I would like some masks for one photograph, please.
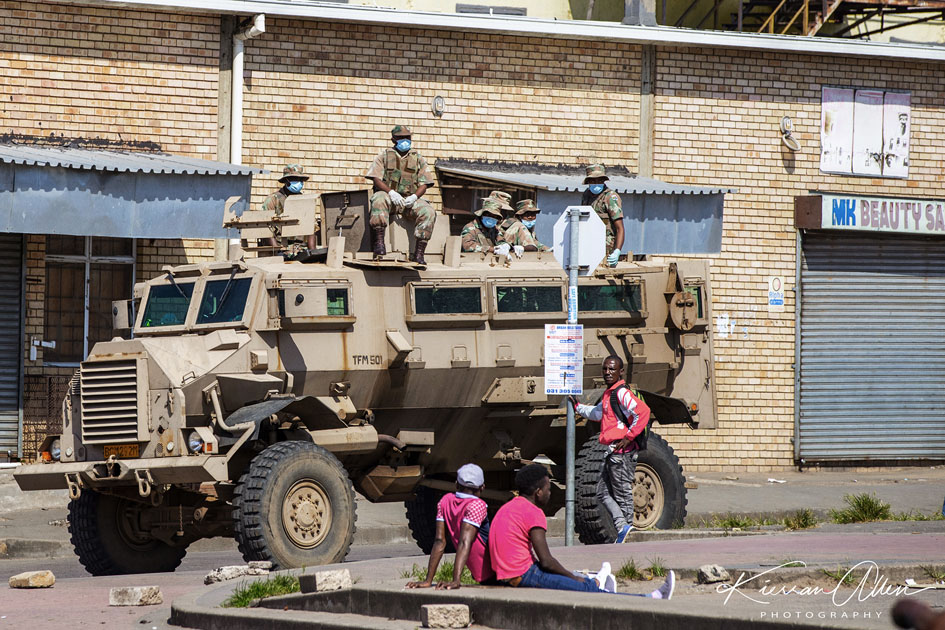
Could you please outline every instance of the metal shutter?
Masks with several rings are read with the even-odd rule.
[[[23,297],[22,290],[22,248],[23,237],[19,234],[0,233],[0,458],[5,458],[8,453],[19,458],[20,436],[22,341],[21,325]]]
[[[803,238],[801,285],[799,401],[799,456],[808,460],[945,459],[945,244],[942,240],[890,237],[856,237],[807,233]]]

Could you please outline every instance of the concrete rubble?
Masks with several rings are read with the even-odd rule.
[[[272,567],[272,563],[268,561],[254,561],[246,565],[232,565],[220,567],[213,570],[204,577],[204,584],[208,585],[233,579],[240,577],[256,575],[268,575]]]
[[[9,584],[10,588],[20,588],[24,589],[37,588],[45,588],[52,587],[55,583],[55,576],[50,570],[38,570],[20,573],[9,578]]]
[[[471,622],[469,607],[464,604],[428,604],[421,606],[421,619],[422,627],[427,628],[464,628],[469,626]]]
[[[707,564],[699,567],[697,575],[697,581],[702,584],[710,584],[720,582],[725,582],[730,580],[730,575],[724,567],[716,564]]]
[[[145,606],[163,604],[163,597],[159,586],[137,586],[135,587],[115,587],[110,589],[109,596],[109,606]]]
[[[312,574],[304,574],[299,576],[300,586],[301,592],[306,593],[324,592],[337,590],[350,589],[353,583],[348,569],[339,569],[335,570],[325,570],[316,572]]]

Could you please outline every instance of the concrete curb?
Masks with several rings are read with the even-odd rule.
[[[38,540],[11,538],[0,539],[0,559],[4,560],[15,559],[44,558],[51,558],[70,555],[73,553],[71,546],[60,541]]]

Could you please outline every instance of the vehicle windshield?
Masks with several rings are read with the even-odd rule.
[[[196,324],[203,324],[237,322],[242,320],[252,278],[244,277],[207,281],[203,293],[199,310],[197,316]]]
[[[194,288],[194,281],[185,283],[179,283],[156,285],[151,285],[141,322],[141,328],[151,328],[184,325]]]

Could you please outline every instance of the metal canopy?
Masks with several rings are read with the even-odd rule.
[[[0,145],[0,232],[136,238],[229,238],[231,231],[221,227],[224,203],[232,196],[240,196],[245,210],[250,193],[253,174],[266,173],[262,169],[166,154],[27,145]]]

